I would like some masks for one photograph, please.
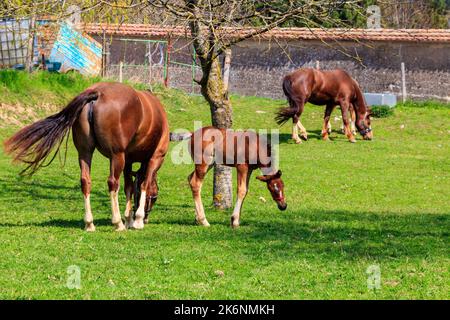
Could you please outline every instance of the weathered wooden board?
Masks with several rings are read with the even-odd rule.
[[[91,37],[75,29],[72,24],[65,22],[60,22],[60,27],[58,35],[50,55],[50,60],[62,63],[61,72],[65,72],[71,70],[76,70],[85,75],[92,76],[98,76],[101,70],[102,56],[102,45],[96,41]]]

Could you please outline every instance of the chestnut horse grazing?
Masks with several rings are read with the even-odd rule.
[[[212,166],[216,163],[237,168],[237,199],[233,213],[231,217],[231,226],[234,228],[238,227],[240,222],[240,215],[243,202],[247,194],[250,176],[255,169],[260,168],[264,175],[256,177],[257,179],[266,183],[273,199],[277,203],[279,210],[285,210],[287,206],[284,194],[284,185],[281,179],[281,171],[275,171],[272,167],[272,158],[270,144],[263,137],[252,131],[235,131],[222,129],[218,129],[213,127],[205,127],[198,130],[192,134],[190,144],[190,153],[195,165],[195,170],[189,175],[188,179],[192,192],[195,204],[196,218],[197,223],[204,226],[210,226],[206,218],[201,198],[201,189],[204,177]]]
[[[297,131],[300,129],[302,138],[307,141],[307,134],[306,130],[299,120],[304,108],[305,103],[309,102],[318,105],[326,105],[322,135],[323,140],[328,140],[328,136],[330,129],[329,120],[332,112],[336,105],[340,105],[344,127],[344,132],[351,143],[356,141],[349,124],[349,111],[353,110],[355,114],[355,126],[365,140],[371,140],[372,136],[369,110],[366,104],[362,93],[357,82],[348,75],[345,71],[338,69],[336,70],[324,71],[313,69],[299,69],[283,77],[283,90],[288,100],[290,107],[281,109],[277,112],[276,121],[280,125],[292,118],[293,122],[292,138],[298,143],[302,143]]]
[[[73,99],[63,110],[56,114],[23,128],[5,142],[5,148],[8,153],[14,154],[14,160],[23,162],[28,165],[22,172],[31,175],[41,167],[49,165],[58,152],[62,143],[72,128],[74,144],[78,152],[81,174],[81,188],[84,195],[85,211],[84,221],[86,231],[95,231],[90,203],[91,179],[90,173],[92,156],[95,149],[110,160],[110,175],[107,181],[109,189],[112,209],[112,222],[118,232],[127,229],[122,221],[119,209],[118,196],[120,174],[124,171],[126,202],[125,218],[127,227],[142,229],[148,214],[156,200],[158,189],[156,180],[158,170],[162,164],[169,145],[169,129],[166,115],[162,105],[154,95],[144,91],[137,91],[130,87],[119,83],[99,83],[92,86]],[[141,167],[135,180],[139,180],[140,193],[139,204],[133,221],[132,200],[134,189],[131,165],[136,162],[140,163]],[[55,153],[49,162],[44,164],[55,146]]]

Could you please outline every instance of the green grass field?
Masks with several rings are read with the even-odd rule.
[[[351,145],[339,131],[340,121],[333,120],[332,142],[319,140],[323,108],[307,105],[302,122],[310,133],[310,140],[298,146],[289,141],[290,126],[281,127],[280,161],[286,188],[288,210],[279,212],[264,184],[252,178],[249,193],[243,207],[241,228],[233,231],[229,226],[230,211],[216,211],[212,206],[212,174],[208,174],[203,191],[203,198],[210,229],[194,225],[194,206],[186,178],[193,169],[193,165],[173,165],[169,154],[159,174],[160,195],[148,225],[141,231],[114,232],[111,224],[110,203],[107,189],[108,161],[95,153],[93,164],[92,208],[97,231],[89,234],[83,230],[83,199],[79,186],[79,172],[75,149],[70,145],[66,166],[62,167],[57,161],[31,178],[19,178],[20,167],[12,165],[9,158],[0,151],[0,298],[7,299],[448,299],[450,290],[449,255],[450,206],[449,107],[420,107],[410,104],[397,108],[391,117],[373,120],[374,142],[361,141]],[[181,128],[192,129],[194,119],[210,124],[209,109],[200,97],[189,97],[176,91],[158,91],[166,106],[171,129]],[[233,97],[234,128],[277,128],[273,119],[273,112],[286,102],[252,97]],[[25,97],[25,103],[68,101],[73,90],[60,89],[56,96],[51,89],[41,96]],[[381,284],[380,289],[368,289],[366,270],[374,265],[380,266]],[[66,285],[71,264],[81,269],[81,289],[69,289]],[[0,140],[4,140],[19,128],[17,120],[0,126]],[[0,102],[20,101],[20,92],[12,100],[10,88],[4,84],[0,89]],[[51,111],[35,108],[40,116]],[[121,209],[124,210],[124,195],[121,191]],[[262,203],[261,196],[269,201]]]

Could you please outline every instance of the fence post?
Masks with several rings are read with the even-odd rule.
[[[229,82],[230,69],[231,59],[231,50],[229,47],[225,52],[224,72],[223,78],[224,86],[224,91],[227,92],[228,92]]]
[[[166,59],[166,72],[164,82],[165,87],[168,87],[169,85],[169,69],[171,56],[171,52],[172,46],[171,39],[169,36],[167,44]]]
[[[104,77],[106,76],[106,40],[106,33],[104,28],[102,38],[102,63],[101,76]]]
[[[195,86],[196,68],[196,59],[197,61],[195,48],[192,44],[192,61],[191,70],[192,74],[191,87],[191,94],[194,94],[195,90]]]
[[[27,47],[27,51],[28,51],[26,59],[26,68],[27,72],[31,72],[33,67],[34,46],[35,25],[35,20],[34,16],[31,16],[30,20],[29,31],[29,35]]]
[[[119,63],[119,82],[122,83],[123,81],[123,63],[121,60]]]
[[[152,53],[151,42],[147,43],[148,51],[148,73],[149,81],[150,88],[152,88],[152,76],[153,78],[152,71],[152,64],[153,60]]]
[[[406,80],[405,69],[405,65],[403,61],[401,64],[402,83],[402,99],[403,103],[406,102],[407,95],[406,88]]]

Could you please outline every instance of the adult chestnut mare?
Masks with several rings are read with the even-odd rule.
[[[109,189],[112,209],[112,221],[117,231],[125,230],[127,226],[142,230],[148,214],[156,200],[158,192],[157,181],[157,172],[163,162],[169,143],[169,129],[166,115],[163,107],[156,97],[145,91],[138,91],[128,86],[118,83],[99,83],[93,85],[77,96],[62,110],[56,114],[23,128],[5,142],[5,150],[14,156],[15,161],[24,162],[28,166],[21,172],[31,175],[41,168],[50,164],[58,152],[64,140],[72,129],[74,143],[78,153],[81,176],[81,188],[84,195],[85,209],[84,223],[86,231],[95,231],[90,203],[91,180],[90,173],[92,156],[95,149],[110,160],[110,174],[107,181]],[[141,164],[136,179],[140,181],[140,190],[136,190],[135,198],[140,192],[139,203],[133,220],[132,201],[134,190],[131,165],[136,162]],[[126,226],[123,224],[120,213],[118,199],[119,181],[122,170],[124,174],[126,199],[126,208],[125,212]],[[45,163],[54,148],[57,148],[49,162]]]
[[[196,218],[197,223],[204,226],[210,226],[206,218],[201,198],[201,188],[205,176],[214,163],[219,163],[228,166],[237,168],[237,199],[233,213],[231,217],[231,226],[235,228],[239,227],[240,221],[241,208],[248,191],[249,180],[253,171],[260,168],[264,175],[256,176],[258,180],[265,182],[270,193],[280,210],[285,210],[287,206],[284,193],[284,184],[281,178],[281,171],[273,168],[272,157],[270,143],[255,132],[251,131],[235,131],[210,127],[205,127],[198,130],[191,135],[190,146],[189,150],[192,158],[195,164],[195,168],[188,178],[195,204]]]
[[[304,108],[305,103],[309,102],[316,105],[326,105],[322,135],[323,140],[328,140],[330,115],[337,104],[340,106],[344,125],[344,132],[351,143],[356,141],[349,124],[349,111],[354,111],[356,128],[365,140],[372,140],[369,109],[366,104],[362,93],[356,81],[350,77],[348,73],[340,69],[327,71],[323,71],[315,69],[306,68],[304,69],[299,69],[285,76],[283,80],[283,90],[288,100],[290,106],[279,110],[275,118],[278,124],[283,124],[292,118],[293,122],[292,138],[298,143],[302,143],[297,131],[300,129],[302,138],[307,141],[307,134],[306,130],[299,120]]]

